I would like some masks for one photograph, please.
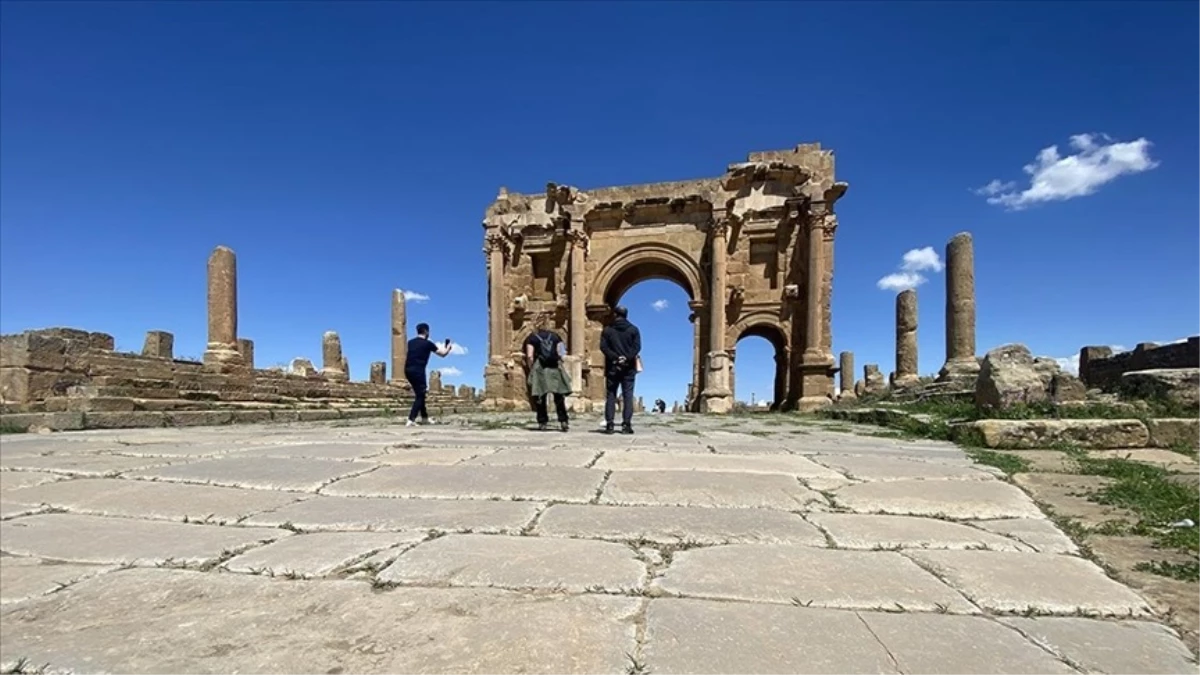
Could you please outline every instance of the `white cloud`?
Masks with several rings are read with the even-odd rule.
[[[444,377],[456,377],[462,375],[462,371],[455,367],[452,366],[448,367],[439,368],[438,371]]]
[[[937,252],[931,247],[926,247],[912,249],[903,254],[899,267],[900,271],[886,275],[877,281],[877,287],[883,290],[893,291],[897,292],[915,288],[928,280],[921,272],[929,271],[938,273],[944,269],[944,264]]]
[[[456,343],[452,343],[451,348],[449,353],[452,355],[465,355],[468,353],[468,349],[464,346],[460,344]]]
[[[1150,141],[1143,137],[1130,142],[1117,142],[1105,134],[1078,134],[1070,137],[1069,146],[1076,154],[1060,155],[1057,145],[1048,146],[1039,152],[1034,162],[1022,168],[1030,177],[1030,186],[1022,191],[1014,191],[1016,183],[993,180],[983,187],[973,190],[977,194],[986,197],[989,204],[1002,206],[1015,212],[1037,203],[1066,200],[1091,195],[1104,185],[1124,175],[1132,175],[1153,169],[1160,164],[1149,156]]]
[[[902,258],[901,269],[905,271],[914,272],[918,272],[928,270],[939,272],[944,269],[944,265],[938,253],[932,247],[928,246],[923,248],[910,250],[904,254]]]
[[[660,299],[651,303],[652,308],[656,311],[660,312],[668,308],[669,304],[668,300],[664,299]]]
[[[406,302],[412,302],[421,303],[429,301],[429,296],[418,292],[407,290],[402,291]]]

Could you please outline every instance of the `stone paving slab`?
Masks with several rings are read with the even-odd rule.
[[[458,466],[385,466],[369,474],[340,481],[324,489],[322,494],[342,496],[411,497],[445,499],[522,499],[526,500],[587,502],[594,498],[604,476],[604,471],[570,467]]]
[[[44,504],[78,513],[171,520],[208,521],[219,524],[236,522],[239,518],[290,504],[302,497],[291,493],[189,484],[119,479],[77,479],[69,481],[44,484],[13,491],[5,497],[30,504]]]
[[[372,463],[313,459],[284,459],[264,457],[224,457],[138,471],[128,474],[129,478],[182,482],[266,490],[281,490],[313,492],[335,480],[369,471],[376,466]]]
[[[620,471],[657,471],[672,470],[706,472],[736,472],[752,474],[781,474],[804,478],[830,478],[841,479],[845,477],[804,457],[789,455],[757,455],[682,454],[676,455],[635,450],[608,452],[596,463],[595,468]]]
[[[773,605],[719,602],[689,599],[653,599],[647,612],[644,660],[647,672],[710,674],[739,673],[899,673],[885,650],[854,612]]]
[[[372,457],[371,462],[390,465],[450,465],[459,464],[471,459],[491,454],[497,451],[497,448],[476,447],[464,448],[403,448],[390,448],[386,453]]]
[[[211,526],[70,514],[40,514],[0,522],[0,549],[13,555],[34,556],[76,563],[152,565],[172,561],[185,564],[200,565],[211,563],[227,551],[235,551],[289,536],[289,532],[277,529]]]
[[[834,503],[858,513],[885,513],[897,515],[938,516],[956,519],[1043,518],[1043,514],[1029,497],[1017,487],[1001,481],[915,480],[897,480],[857,484],[838,489],[834,494]]]
[[[111,453],[132,457],[169,458],[174,460],[191,459],[203,459],[223,456],[235,452],[238,448],[238,441],[233,439],[225,441],[212,441],[197,443],[190,443],[183,441],[148,443],[135,443],[125,444],[112,448]]]
[[[703,598],[796,604],[803,606],[854,609],[945,611],[956,613],[978,613],[978,609],[935,577],[895,552],[872,552],[824,549],[784,545],[729,545],[676,552],[669,568],[651,585],[668,594]]]
[[[915,479],[995,480],[993,474],[974,467],[887,457],[869,456],[824,456],[815,458],[817,462],[842,473],[851,478],[864,481],[886,481]]]
[[[1150,609],[1143,598],[1127,587],[1107,577],[1101,568],[1089,561],[1078,557],[1035,553],[980,551],[914,551],[906,554],[929,569],[983,608],[997,612],[1022,612],[1033,611],[1052,614],[1087,614],[1125,616],[1151,614]]]
[[[369,458],[386,452],[387,444],[379,442],[361,442],[357,443],[298,443],[267,445],[236,450],[231,455],[237,457],[260,457],[349,460]]]
[[[33,470],[70,476],[100,476],[115,475],[141,469],[166,465],[176,460],[159,457],[132,457],[107,454],[83,454],[61,455],[54,455],[16,457],[5,461],[5,468],[12,470]]]
[[[0,501],[0,520],[8,519],[31,514],[44,510],[45,507],[35,504],[25,504],[8,501]]]
[[[473,465],[504,465],[584,467],[594,461],[601,451],[584,447],[557,447],[555,448],[504,448],[494,453],[482,455],[465,461],[464,464]]]
[[[1192,654],[1174,631],[1164,625],[1142,621],[1102,621],[1093,619],[1048,617],[1030,618],[1009,617],[1001,620],[1048,649],[1091,672],[1164,674],[1194,673],[1200,670]]]
[[[222,564],[222,568],[235,572],[282,575],[291,573],[311,577],[324,577],[353,562],[381,551],[407,544],[414,544],[424,539],[427,535],[419,532],[401,533],[359,533],[323,532],[292,536],[252,550],[237,556]]]
[[[776,474],[752,474],[710,471],[614,471],[602,490],[600,502],[604,504],[754,508],[768,507],[784,510],[799,510],[814,502],[824,504],[824,499],[820,494],[801,485],[794,477]]]
[[[937,519],[907,516],[831,513],[812,513],[807,516],[808,520],[827,532],[839,548],[852,549],[898,548],[935,549],[987,549],[1005,551],[1026,551],[1031,550],[1014,539],[966,525]]]
[[[1072,540],[1064,534],[1049,520],[1037,518],[1016,518],[1008,519],[973,521],[970,524],[983,529],[1012,537],[1021,541],[1038,552],[1047,553],[1079,554],[1078,548]]]
[[[922,613],[905,613],[861,612],[860,616],[877,639],[885,645],[902,672],[954,675],[961,673],[1076,673],[1076,670],[1010,628],[989,618]]]
[[[8,491],[66,479],[62,474],[33,471],[0,471],[0,494],[5,496]]]
[[[631,617],[639,610],[641,599],[606,596],[531,596],[498,590],[401,588],[379,593],[363,582],[326,580],[308,581],[273,579],[258,576],[155,569],[120,571],[90,579],[64,591],[4,612],[4,654],[22,655],[34,664],[49,663],[52,669],[84,672],[231,673],[397,673],[623,673],[635,648],[635,627]]]
[[[538,520],[534,531],[537,535],[628,541],[644,540],[664,544],[690,543],[707,545],[733,543],[783,543],[823,546],[827,544],[821,532],[796,514],[764,509],[730,509],[699,507],[653,506],[567,505],[562,504],[549,506]]]
[[[47,594],[86,578],[117,569],[112,566],[84,565],[65,563],[51,563],[32,558],[5,556],[0,558],[0,605],[13,603]]]
[[[580,593],[586,591],[626,591],[641,589],[647,576],[646,568],[630,547],[614,543],[582,540],[469,534],[444,536],[419,545],[404,553],[391,565],[377,575],[381,581],[413,585],[437,585],[552,590]]]
[[[278,527],[287,524],[306,531],[365,531],[372,530],[455,531],[487,533],[516,533],[531,522],[543,504],[536,502],[521,502],[490,500],[414,499],[319,496],[250,518],[243,523],[249,526]]]

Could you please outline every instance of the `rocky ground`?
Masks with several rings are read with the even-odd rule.
[[[0,441],[0,657],[5,671],[148,672],[746,672],[1015,672],[1198,673],[1190,648],[1142,594],[1107,576],[997,467],[975,463],[949,442],[903,440],[845,425],[834,428],[796,416],[717,418],[646,415],[634,436],[529,431],[514,416],[480,416],[413,430],[383,421],[6,435]]]

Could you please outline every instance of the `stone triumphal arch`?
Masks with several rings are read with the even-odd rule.
[[[688,294],[694,331],[691,409],[719,413],[732,410],[734,346],[744,336],[764,336],[776,348],[775,404],[787,409],[822,406],[831,400],[835,370],[831,348],[830,314],[835,226],[834,205],[847,189],[847,183],[835,181],[833,152],[811,143],[788,150],[751,153],[746,162],[730,165],[720,178],[584,190],[550,183],[543,194],[521,195],[501,190],[483,220],[489,285],[489,360],[485,370],[485,405],[498,409],[527,407],[528,397],[520,346],[541,318],[547,320],[567,339],[576,410],[603,399],[603,357],[599,350],[600,334],[614,303],[634,284],[649,278],[671,279]]]

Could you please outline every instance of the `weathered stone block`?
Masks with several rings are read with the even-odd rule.
[[[976,385],[976,406],[987,408],[1003,408],[1022,403],[1038,403],[1048,400],[1049,383],[1053,375],[1047,375],[1049,369],[1043,364],[1037,364],[1027,348],[1020,344],[1009,344],[990,350],[984,358]]]
[[[146,427],[164,427],[165,417],[162,412],[139,411],[133,412],[95,412],[83,414],[86,428],[103,429],[131,428]]]
[[[63,370],[66,366],[66,355],[67,341],[58,337],[49,337],[38,332],[32,331],[15,335],[3,336],[0,340],[0,367],[19,367],[43,370]]]
[[[1191,409],[1200,408],[1200,368],[1176,368],[1172,369],[1157,369],[1126,372],[1121,376],[1119,384],[1120,393],[1125,397],[1132,398],[1169,401]]]
[[[1005,420],[987,419],[963,425],[958,429],[972,429],[987,447],[1007,449],[1032,449],[1049,447],[1059,444],[1072,444],[1083,448],[1098,449],[1143,448],[1150,442],[1150,435],[1145,424],[1138,420],[1117,420],[1111,419]]]
[[[1193,418],[1179,418],[1177,419],[1148,419],[1146,423],[1149,433],[1151,446],[1164,448],[1175,447],[1181,447],[1200,448],[1200,420]]]
[[[23,431],[32,431],[44,428],[53,431],[72,431],[85,429],[84,414],[79,412],[54,412],[50,413],[21,413],[0,415],[0,425]]]
[[[142,356],[154,358],[173,359],[174,357],[173,353],[174,337],[172,333],[164,331],[148,331],[146,335],[142,351]]]

